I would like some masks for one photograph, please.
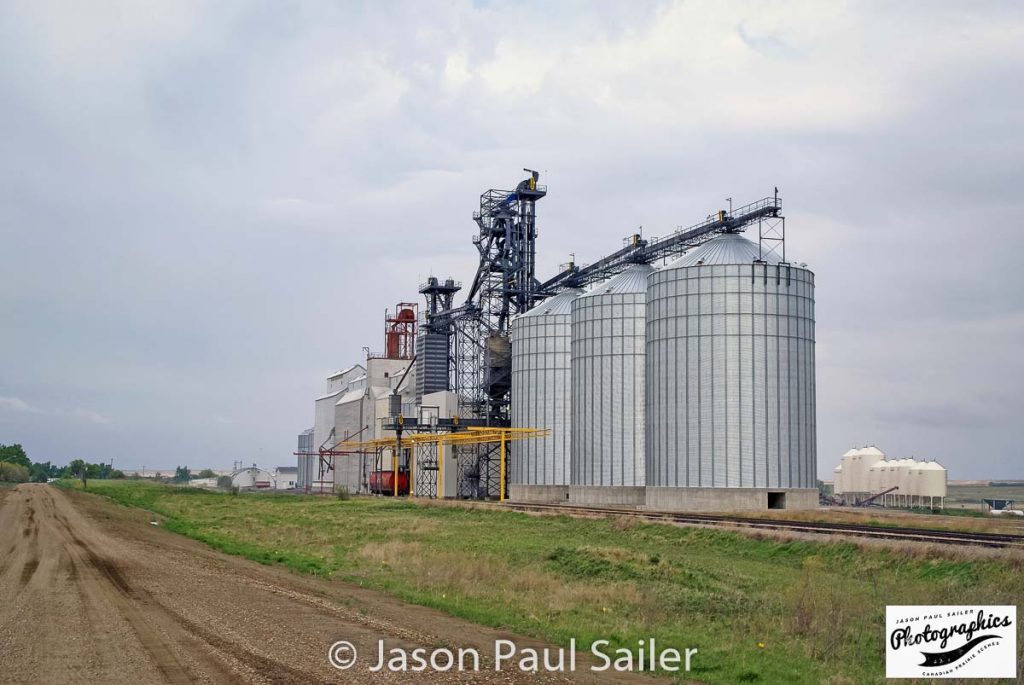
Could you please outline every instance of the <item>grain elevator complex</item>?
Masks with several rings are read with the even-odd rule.
[[[426,306],[403,302],[385,316],[385,352],[328,377],[326,393],[316,400],[314,427],[298,436],[299,488],[312,492],[346,490],[360,493],[628,506],[670,510],[741,510],[809,508],[818,506],[815,403],[814,274],[804,265],[789,262],[785,252],[785,222],[778,194],[739,208],[719,211],[695,225],[662,238],[628,237],[622,248],[584,267],[571,263],[546,281],[536,276],[536,203],[547,194],[536,171],[512,190],[487,190],[474,216],[479,267],[470,285],[432,276],[418,288]]]

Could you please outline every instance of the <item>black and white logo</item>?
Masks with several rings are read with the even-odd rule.
[[[1017,634],[1016,606],[886,606],[886,678],[1016,678]]]

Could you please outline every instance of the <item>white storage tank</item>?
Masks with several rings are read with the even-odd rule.
[[[852,448],[842,455],[840,463],[843,469],[844,475],[843,480],[844,492],[849,493],[856,492],[856,485],[857,459],[858,451],[856,448]]]
[[[885,454],[879,449],[872,445],[857,449],[857,461],[860,475],[858,480],[859,492],[872,493],[876,492],[872,489],[871,474],[871,468],[879,462],[885,460]]]
[[[885,475],[886,490],[888,489],[899,486],[899,467],[898,460],[890,460],[886,462]],[[901,490],[897,490],[886,495],[886,501],[891,503],[896,501],[902,495]]]
[[[905,506],[909,506],[910,502],[910,497],[914,494],[912,485],[911,470],[915,465],[915,460],[907,458],[897,460],[897,484],[899,488],[898,492],[900,496],[901,503]]]
[[[753,488],[762,492],[737,493],[737,498],[764,499],[763,489],[802,490],[793,494],[808,506],[817,506],[814,319],[814,275],[810,270],[767,256],[759,262],[759,245],[737,234],[726,232],[651,275],[648,290],[647,356],[648,498],[656,488]],[[856,487],[848,482],[845,463],[843,489]]]
[[[907,488],[905,493],[911,500],[910,504],[912,505],[914,500],[920,493],[920,469],[924,462],[920,462],[914,459],[909,459],[906,468],[906,474],[905,476]]]
[[[948,478],[948,471],[934,460],[918,464],[919,478],[917,488],[919,497],[929,497],[929,505],[934,505],[934,501],[937,497],[941,504],[947,494]]]
[[[842,475],[843,467],[841,462],[833,471],[833,494],[838,495],[843,494],[844,490],[843,488]]]
[[[510,496],[518,500],[566,500],[570,480],[571,440],[571,340],[572,302],[582,294],[583,290],[571,289],[562,292],[514,319],[511,325],[512,359],[512,398],[510,413],[513,427],[549,429],[552,433],[548,437],[512,442],[510,452]]]
[[[645,264],[635,264],[606,282],[593,288],[572,302],[571,365],[572,391],[571,500],[585,502],[596,496],[606,503],[643,503],[645,436],[644,410],[645,376],[645,334],[647,279],[653,268]],[[588,488],[608,486],[633,489],[616,493],[598,493]]]
[[[868,492],[875,494],[879,493],[887,489],[886,485],[887,481],[886,474],[887,462],[883,461],[877,461],[869,467],[868,474]]]

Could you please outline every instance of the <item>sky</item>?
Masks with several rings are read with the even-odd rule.
[[[1024,245],[1024,5],[1016,2],[260,2],[34,2],[0,3],[0,443],[21,442],[33,459],[111,461],[119,468],[228,467],[236,460],[270,466],[292,462],[297,433],[309,427],[328,372],[362,361],[364,347],[382,351],[384,309],[418,297],[417,286],[430,273],[470,281],[476,266],[472,213],[483,190],[514,187],[526,167],[539,170],[549,193],[538,205],[538,268],[543,281],[573,254],[583,264],[619,248],[628,234],[665,235],[726,206],[769,196],[777,185],[785,207],[788,257],[816,272],[818,462],[825,477],[849,447],[876,444],[890,456],[938,459],[954,478],[1024,478],[1024,277],[1021,262]]]

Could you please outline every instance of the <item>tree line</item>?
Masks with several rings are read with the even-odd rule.
[[[4,445],[0,442],[0,482],[45,482],[54,478],[70,478],[86,480],[99,479],[126,479],[126,474],[108,464],[100,463],[91,463],[81,459],[75,459],[63,467],[50,462],[32,462],[21,444]],[[180,484],[186,484],[193,478],[187,466],[178,466],[173,476],[163,476],[158,472],[152,480]],[[231,488],[231,477],[222,475],[218,480],[218,486],[227,489]],[[204,469],[197,474],[196,478],[213,478],[217,475],[211,469]],[[139,478],[133,474],[132,479]]]
[[[78,458],[63,467],[49,461],[43,462],[32,462],[22,445],[16,443],[10,445],[0,444],[0,482],[44,482],[52,478],[75,478],[100,479],[124,479],[125,475],[122,471],[115,469],[109,464],[91,463]]]

